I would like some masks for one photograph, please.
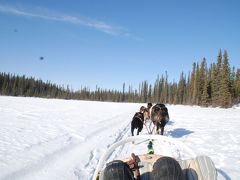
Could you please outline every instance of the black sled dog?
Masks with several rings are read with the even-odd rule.
[[[154,125],[152,132],[156,127],[156,133],[159,134],[160,134],[160,130],[161,130],[161,134],[162,136],[164,132],[164,128],[167,123],[169,120],[169,116],[167,107],[163,104],[157,104],[153,106],[151,112],[151,119]]]
[[[140,109],[140,111],[135,113],[135,114],[132,119],[131,124],[131,132],[133,137],[134,135],[134,130],[137,129],[137,135],[139,135],[139,134],[142,130],[143,129],[143,125],[145,121],[147,115],[147,111],[145,107],[143,105]]]

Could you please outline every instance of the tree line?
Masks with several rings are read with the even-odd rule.
[[[240,69],[235,69],[235,67],[230,67],[227,51],[222,52],[221,49],[218,54],[216,62],[211,64],[208,66],[205,58],[202,59],[200,63],[196,62],[193,63],[191,71],[186,75],[183,71],[180,75],[178,82],[169,82],[167,72],[157,77],[154,84],[150,84],[147,80],[140,83],[138,89],[134,89],[130,84],[127,88],[124,82],[121,90],[104,89],[96,86],[95,91],[87,87],[84,87],[79,90],[75,91],[69,88],[69,86],[66,87],[54,84],[49,81],[45,82],[36,79],[32,77],[21,76],[8,73],[0,73],[0,95],[23,96],[33,97],[56,98],[67,99],[90,100],[100,101],[123,102],[140,102],[144,103],[149,102],[158,102],[172,104],[177,104],[194,105],[219,107],[228,108],[235,104],[240,103]]]
[[[103,89],[98,87],[93,91],[89,89],[91,88],[85,87],[77,91],[72,90],[69,86],[58,85],[49,81],[45,82],[41,80],[37,80],[33,77],[26,77],[25,75],[21,76],[9,73],[1,72],[0,75],[0,95],[18,96],[31,97],[53,98],[66,99],[89,100],[102,101],[125,102],[129,101],[134,102],[138,102],[137,99],[138,95],[137,92],[133,93],[125,92],[118,90],[113,90]]]
[[[227,50],[226,49],[222,55],[222,50],[220,50],[217,57],[217,61],[209,66],[207,65],[206,58],[203,58],[200,63],[194,62],[192,66],[192,71],[186,75],[183,71],[180,75],[178,82],[168,82],[168,77],[167,73],[156,80],[153,91],[151,90],[151,86],[147,86],[149,87],[148,91],[151,92],[152,96],[147,96],[150,98],[146,101],[160,102],[172,104],[198,105],[207,107],[208,106],[228,108],[235,104],[240,103],[240,69],[235,69],[235,67],[230,67]]]

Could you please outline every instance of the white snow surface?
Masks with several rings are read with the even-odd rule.
[[[130,136],[130,123],[133,115],[141,106],[147,104],[127,103],[93,102],[87,101],[48,99],[0,96],[0,179],[3,180],[33,180],[87,180],[92,178],[94,171],[99,159],[109,146],[122,139]],[[223,109],[219,108],[202,108],[197,106],[167,105],[170,116],[170,121],[165,128],[165,135],[182,141],[198,155],[208,155],[213,161],[218,171],[218,179],[223,179],[227,180],[231,179],[236,180],[240,179],[240,108]],[[123,152],[123,149],[116,149],[115,156],[122,153],[130,156],[129,152]],[[142,134],[146,133],[146,129],[143,129]],[[135,152],[136,148],[130,151]]]

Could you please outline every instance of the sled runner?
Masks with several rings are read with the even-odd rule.
[[[190,180],[217,180],[217,172],[213,162],[209,157],[205,156],[197,156],[191,149],[181,142],[171,138],[163,136],[155,135],[140,135],[138,136],[129,137],[114,144],[106,151],[100,159],[97,166],[93,176],[93,180],[105,180],[104,178],[108,176],[107,180],[110,179],[115,179],[117,176],[123,179],[133,179],[133,177],[138,180],[150,180],[156,178],[156,174],[161,176],[161,169],[166,167],[162,166],[160,161],[164,159],[167,162],[173,163],[168,160],[172,160],[177,162],[176,167],[180,169],[183,179]],[[129,142],[136,142],[133,144],[137,146],[133,148],[131,152],[136,152],[138,145],[146,148],[145,153],[137,154],[131,153],[126,157],[116,160],[109,162],[107,162],[109,158],[117,148],[128,143],[131,145],[134,145]],[[121,173],[123,169],[124,171],[123,176],[114,171],[112,167],[119,169]],[[130,177],[124,178],[128,173]],[[109,177],[108,169],[111,169]],[[159,165],[160,169],[157,169]],[[155,164],[159,162],[160,164]]]

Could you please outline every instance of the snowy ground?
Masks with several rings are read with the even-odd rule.
[[[8,97],[0,96],[0,179],[9,179],[13,180],[18,179],[33,180],[78,180],[91,179],[95,168],[100,157],[111,144],[130,135],[130,122],[133,115],[139,108],[143,104],[121,103],[111,103],[65,100],[58,100],[34,98]],[[175,138],[183,142],[190,147],[198,154],[204,154],[210,156],[218,169],[219,179],[234,180],[240,179],[240,173],[239,169],[240,165],[240,107],[235,107],[231,109],[205,108],[185,106],[176,105],[178,106],[168,106],[171,121],[166,126],[166,131],[165,135]]]

